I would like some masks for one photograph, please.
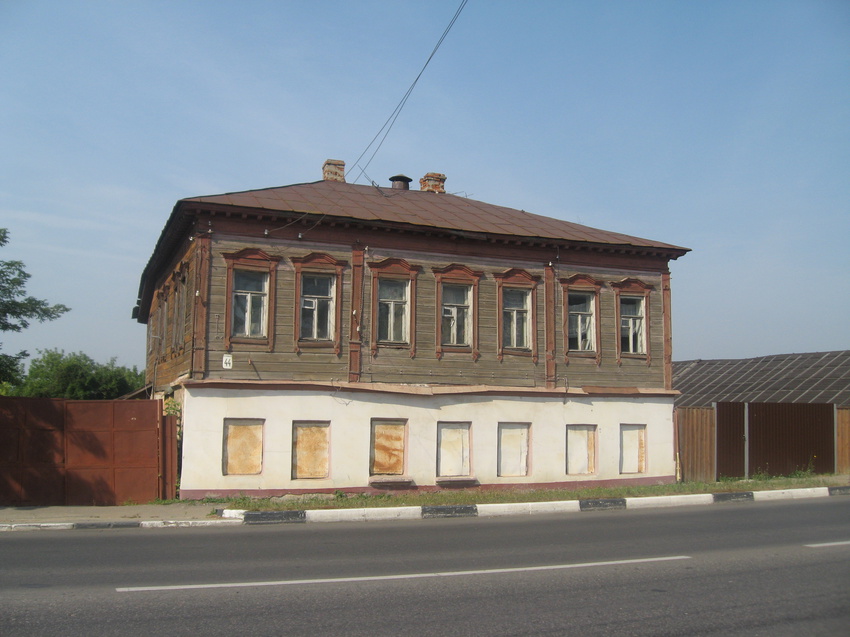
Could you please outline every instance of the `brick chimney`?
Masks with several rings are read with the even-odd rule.
[[[341,160],[327,159],[323,166],[323,180],[345,182],[345,162]]]
[[[446,175],[432,172],[427,174],[422,178],[420,180],[420,190],[426,192],[445,193],[444,185],[446,180]]]

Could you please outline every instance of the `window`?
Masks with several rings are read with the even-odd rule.
[[[565,321],[564,332],[565,361],[569,361],[571,355],[581,358],[595,357],[597,365],[601,362],[599,300],[599,294],[602,284],[591,277],[583,274],[577,274],[567,279],[561,279],[562,290],[565,303],[564,312]]]
[[[525,356],[531,356],[534,362],[538,361],[536,332],[537,318],[537,287],[540,277],[534,277],[522,270],[513,269],[501,274],[493,274],[496,280],[499,310],[498,319],[498,360],[502,360],[505,354]]]
[[[416,352],[415,336],[416,332],[416,280],[421,267],[412,266],[402,259],[388,258],[380,262],[372,262],[368,264],[372,272],[371,337],[371,351],[373,356],[377,355],[379,347],[403,347],[409,349],[410,357],[414,357]]]
[[[445,352],[462,353],[471,353],[474,361],[480,357],[478,342],[478,299],[479,281],[483,276],[483,272],[474,271],[463,265],[452,264],[444,268],[433,268],[437,286],[436,291],[437,322],[436,355],[440,360]]]
[[[370,475],[403,475],[405,467],[405,443],[406,421],[400,420],[372,420],[371,428]]]
[[[528,475],[529,463],[528,459],[530,424],[526,423],[499,423],[498,430],[498,475],[504,477],[518,477]]]
[[[343,272],[348,263],[323,253],[312,253],[305,257],[291,257],[296,272],[295,281],[297,304],[295,314],[295,351],[299,352],[304,348],[327,348],[332,347],[338,356],[341,351],[341,334],[342,302],[341,293]]]
[[[646,426],[635,424],[620,424],[620,474],[644,473],[646,470]]]
[[[174,291],[175,301],[173,313],[172,341],[171,345],[173,350],[177,351],[183,348],[185,332],[186,296],[187,285],[186,284],[186,277],[184,272],[180,272],[175,275],[174,284]]]
[[[635,279],[629,278],[617,283],[611,284],[616,293],[617,323],[617,341],[618,363],[621,363],[623,358],[636,357],[645,358],[646,364],[650,365],[650,341],[648,332],[650,324],[649,307],[650,292],[653,287]]]
[[[258,249],[245,249],[237,253],[223,255],[227,263],[228,274],[227,281],[227,312],[225,320],[225,347],[230,350],[232,343],[248,343],[268,346],[270,352],[273,348],[276,267],[280,257],[272,257]]]
[[[527,349],[529,341],[529,300],[530,294],[528,290],[516,289],[505,289],[503,293],[502,314],[502,340],[504,348]]]
[[[626,297],[620,296],[620,348],[622,353],[629,354],[645,354],[644,314],[643,305],[644,301],[643,297]]]
[[[223,475],[254,475],[262,472],[263,458],[263,419],[244,419],[226,418],[224,422],[222,464]]]
[[[591,474],[596,472],[596,425],[567,425],[566,446],[566,455],[567,463],[566,474]]]
[[[390,279],[379,279],[378,284],[378,341],[388,343],[407,343],[408,307],[408,281],[402,281]]]
[[[331,276],[314,275],[304,273],[302,277],[301,286],[301,313],[300,338],[306,340],[330,340],[333,335],[333,313],[334,299],[333,292],[334,282]]]
[[[268,273],[243,270],[233,270],[233,296],[231,326],[231,336],[255,338],[266,336],[267,330],[266,320],[267,316]]]
[[[438,449],[437,470],[437,477],[458,477],[470,475],[470,422],[439,422],[438,427],[438,438],[437,445]]]
[[[470,297],[470,286],[447,285],[442,285],[442,310],[441,341],[443,345],[469,345]]]
[[[573,351],[586,352],[595,350],[594,323],[594,298],[592,294],[586,293],[569,293],[568,298],[568,350]]]
[[[292,448],[292,479],[320,479],[329,477],[329,422],[293,422]]]

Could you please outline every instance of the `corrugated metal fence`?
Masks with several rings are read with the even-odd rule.
[[[682,476],[685,481],[714,481],[723,477],[749,477],[755,474],[788,475],[796,471],[810,469],[816,473],[850,473],[850,410],[826,404],[753,403],[719,403],[709,408],[686,407],[675,410]]]
[[[176,481],[176,418],[162,416],[162,402],[157,400],[76,401],[1,397],[0,402],[0,505],[22,506],[71,505],[114,505],[128,502],[145,503],[159,498],[168,499],[175,497]]]

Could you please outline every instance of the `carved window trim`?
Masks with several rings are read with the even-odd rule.
[[[483,272],[472,270],[466,266],[459,264],[452,264],[443,268],[432,268],[436,281],[436,358],[441,360],[445,353],[470,353],[474,362],[480,358],[478,321],[479,303],[479,281],[485,276]],[[443,344],[442,316],[443,306],[443,284],[465,286],[470,288],[469,344],[465,345]]]
[[[277,267],[282,257],[273,257],[259,249],[247,248],[234,253],[222,254],[227,264],[225,325],[224,342],[226,350],[231,350],[233,344],[246,344],[266,346],[270,352],[274,349],[276,290],[276,277]],[[265,337],[233,337],[232,332],[233,298],[233,282],[235,270],[242,270],[265,273],[269,276],[267,280],[266,329]]]
[[[295,270],[295,286],[294,349],[298,354],[304,349],[323,349],[332,347],[335,355],[339,356],[341,352],[342,322],[342,303],[343,271],[349,264],[345,261],[341,261],[325,253],[318,253],[314,252],[304,257],[294,257],[290,258]],[[321,340],[301,339],[301,332],[302,277],[303,273],[329,275],[333,277],[333,334],[330,340]]]
[[[600,294],[603,283],[588,275],[582,274],[576,274],[570,277],[560,280],[563,299],[563,335],[564,361],[568,363],[571,357],[594,359],[597,365],[601,365],[601,327]],[[593,297],[593,334],[594,350],[570,350],[569,343],[569,296],[570,292],[589,294]]]
[[[538,363],[537,326],[538,322],[537,299],[537,287],[541,279],[541,276],[533,276],[525,270],[514,268],[502,273],[497,273],[493,275],[497,285],[497,358],[501,362],[505,355],[520,356],[530,356],[534,363]],[[505,347],[503,335],[503,298],[505,289],[523,289],[529,291],[529,321],[528,330],[529,348],[513,348]]]
[[[648,367],[651,363],[651,333],[650,294],[654,287],[636,278],[629,277],[617,282],[609,283],[615,292],[615,322],[617,361],[621,365],[623,359],[632,359],[645,360]],[[642,333],[644,348],[644,353],[631,353],[622,351],[621,330],[621,297],[637,297],[643,299],[643,328]]]
[[[410,357],[414,358],[416,354],[416,288],[417,278],[422,268],[418,266],[412,266],[406,260],[399,258],[387,258],[379,262],[368,262],[371,273],[371,311],[370,315],[371,354],[376,356],[380,348],[408,349]],[[380,279],[404,281],[408,282],[407,317],[407,342],[378,342],[378,285]]]

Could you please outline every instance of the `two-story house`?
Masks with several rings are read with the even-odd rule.
[[[147,379],[156,395],[172,395],[183,405],[182,498],[238,492],[257,495],[385,488],[435,489],[479,485],[489,487],[669,482],[675,479],[669,263],[688,249],[597,229],[445,193],[445,175],[429,172],[414,191],[403,174],[390,178],[390,186],[346,184],[343,161],[327,160],[321,181],[259,190],[190,198],[177,201],[142,276],[135,318],[148,326]]]

